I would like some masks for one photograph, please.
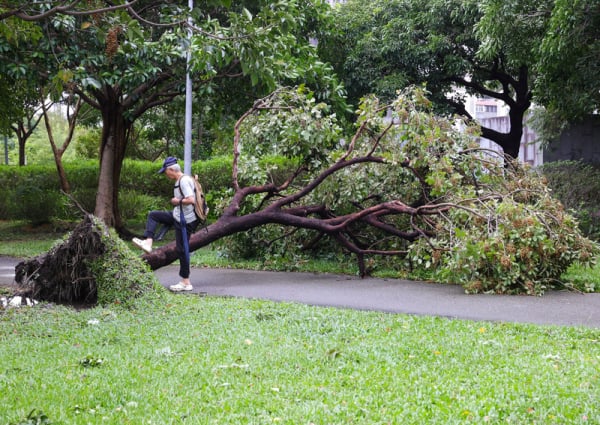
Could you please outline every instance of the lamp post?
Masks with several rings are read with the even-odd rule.
[[[189,26],[188,31],[188,49],[186,57],[186,75],[185,98],[184,148],[184,173],[190,175],[191,175],[192,152],[192,84],[189,70],[191,59],[191,38],[192,32],[191,28],[192,20],[191,13],[194,6],[193,0],[188,0],[188,5],[190,10],[190,14],[188,18],[188,22]]]

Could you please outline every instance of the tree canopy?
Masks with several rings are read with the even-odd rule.
[[[533,102],[570,121],[598,109],[598,35],[600,8],[597,2],[580,1],[484,0],[403,0],[362,2],[350,0],[336,9],[337,36],[322,41],[319,46],[325,57],[330,60],[348,88],[349,98],[355,105],[364,94],[373,93],[388,99],[393,98],[395,91],[409,84],[426,83],[434,102],[443,110],[468,116],[464,95],[471,94],[481,97],[490,97],[504,102],[509,107],[510,131],[504,134],[483,126],[482,136],[496,142],[510,156],[517,157],[525,115]]]
[[[485,19],[479,24],[478,30],[484,42],[482,53],[487,54],[497,52],[505,46],[509,45],[521,61],[529,60],[534,62],[536,76],[533,86],[535,101],[546,108],[551,115],[562,120],[575,121],[587,114],[594,113],[600,105],[600,81],[597,76],[600,65],[600,2],[579,0],[535,1],[521,0],[508,2],[496,0],[487,0],[483,2]]]
[[[98,110],[102,118],[102,136],[99,147],[100,176],[95,215],[123,231],[118,208],[118,188],[122,163],[135,121],[149,110],[172,101],[183,93],[187,50],[191,51],[191,69],[196,96],[202,97],[218,90],[219,82],[236,78],[247,79],[251,85],[264,93],[273,88],[277,82],[294,80],[312,85],[322,97],[342,103],[342,89],[330,74],[328,66],[319,61],[307,38],[296,37],[319,26],[314,23],[330,9],[321,1],[309,3],[286,0],[277,3],[265,2],[232,3],[228,1],[214,1],[198,2],[192,13],[179,2],[156,2],[148,0],[139,0],[118,8],[112,2],[93,2],[95,8],[106,9],[96,13],[43,13],[52,5],[32,4],[39,12],[27,9],[28,15],[44,16],[32,22],[37,38],[30,37],[17,44],[6,38],[0,39],[3,59],[0,72],[11,74],[11,66],[24,75],[40,76],[58,92],[67,90]],[[240,96],[236,100],[250,101]]]
[[[425,83],[432,94],[432,99],[444,111],[469,116],[465,101],[465,94],[475,94],[500,100],[509,107],[510,129],[506,134],[487,127],[482,127],[482,136],[495,142],[509,155],[514,158],[518,156],[523,128],[524,115],[531,103],[530,71],[529,62],[511,61],[511,50],[503,50],[497,54],[484,57],[478,54],[482,43],[473,29],[482,18],[480,0],[397,0],[389,1],[377,0],[366,4],[356,0],[351,0],[337,9],[336,20],[340,22],[340,32],[338,38],[334,38],[323,46],[323,51],[337,63],[336,71],[342,76],[354,101],[367,93],[375,93],[388,99],[393,97],[395,91],[409,84]],[[343,51],[337,50],[337,46],[342,44],[342,38],[346,47]]]

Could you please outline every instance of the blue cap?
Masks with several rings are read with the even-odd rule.
[[[164,160],[162,168],[157,172],[160,173],[164,173],[167,168],[173,165],[177,164],[177,158],[170,156]]]

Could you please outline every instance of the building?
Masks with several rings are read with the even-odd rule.
[[[509,108],[502,102],[496,99],[490,98],[470,98],[466,104],[468,111],[480,125],[503,133],[510,132],[510,121],[508,115]],[[544,160],[543,150],[541,144],[537,140],[537,135],[532,129],[525,125],[523,131],[519,153],[519,160],[534,166],[542,165]],[[483,148],[501,151],[503,150],[494,142],[488,139],[481,138],[480,143]]]

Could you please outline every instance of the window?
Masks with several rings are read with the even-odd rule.
[[[476,105],[476,112],[496,113],[497,111],[497,106],[495,105]]]

